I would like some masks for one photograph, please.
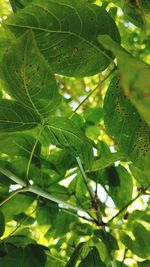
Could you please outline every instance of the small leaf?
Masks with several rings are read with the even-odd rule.
[[[119,80],[116,76],[111,82],[105,97],[104,104],[104,119],[106,128],[109,134],[116,140],[119,147],[121,151],[125,154],[127,158],[133,162],[135,166],[139,168],[146,173],[150,173],[150,166],[149,162],[150,152],[149,145],[150,131],[149,127],[142,119],[139,114],[126,95],[124,95],[119,84]]]
[[[8,132],[12,132],[23,131],[31,129],[38,126],[38,123],[40,123],[40,118],[33,112],[27,109],[23,106],[17,102],[8,100],[0,100],[0,133]]]
[[[86,258],[85,257],[79,265],[79,267],[88,267],[86,266],[91,267],[106,267],[105,263],[101,261],[98,251],[94,246],[89,253]]]
[[[81,253],[81,251],[83,247],[85,244],[83,241],[81,244],[80,242],[73,252],[68,262],[65,267],[75,267]]]
[[[150,124],[149,108],[150,104],[150,95],[149,91],[150,85],[150,66],[141,60],[135,57],[130,54],[123,48],[109,37],[110,36],[103,35],[99,36],[99,40],[102,45],[113,53],[117,59],[118,67],[120,71],[121,76],[120,83],[123,88],[125,95],[130,98],[130,99],[147,123]],[[126,64],[123,63],[126,62]]]
[[[97,43],[97,36],[100,34],[109,34],[115,41],[120,42],[120,38],[118,30],[112,18],[105,10],[105,9],[95,5],[87,3],[86,1],[62,0],[56,1],[48,0],[42,1],[40,0],[35,2],[8,18],[8,19],[5,23],[8,28],[17,36],[19,36],[27,30],[31,29],[33,30],[38,47],[41,52],[49,62],[54,72],[64,75],[73,76],[89,76],[105,69],[113,59],[110,54]]]
[[[58,89],[52,72],[48,63],[40,53],[36,45],[32,32],[28,30],[28,32],[15,41],[4,55],[2,63],[3,76],[8,85],[8,89],[9,94],[19,102],[20,102],[22,106],[36,113],[40,117],[42,116],[47,117],[57,106],[60,101],[60,97],[58,93]]]
[[[97,171],[105,168],[110,166],[115,163],[115,162],[120,160],[123,159],[124,159],[124,157],[123,153],[117,152],[113,153],[109,152],[110,153],[106,153],[102,154],[101,158],[97,160],[93,163],[91,171]]]

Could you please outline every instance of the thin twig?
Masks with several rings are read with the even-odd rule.
[[[146,188],[141,190],[141,191],[137,196],[132,199],[124,206],[120,209],[118,213],[115,213],[117,214],[113,216],[106,224],[109,224],[111,222],[117,217],[125,210],[134,202],[143,194],[145,194],[146,190],[150,187],[149,186]]]
[[[42,127],[40,130],[35,142],[30,155],[29,160],[27,165],[26,174],[27,183],[29,183],[29,173],[32,160],[32,159],[34,155],[35,150],[39,140],[41,133],[43,129],[43,124]]]
[[[121,263],[121,267],[123,267],[124,262],[126,258],[126,255],[128,251],[128,248],[125,248],[124,255]]]
[[[8,196],[3,200],[0,202],[0,206],[2,206],[3,205],[13,197],[19,193],[23,192],[27,192],[28,190],[28,186],[25,187],[21,188],[20,188],[14,191]]]
[[[83,178],[83,180],[86,186],[90,196],[92,203],[95,199],[95,195],[93,190],[89,183],[83,167],[82,164],[82,163],[79,157],[76,157],[77,162],[82,176]]]
[[[97,91],[98,88],[109,78],[116,69],[116,65],[110,72],[103,80],[99,82],[97,86],[92,90],[89,92],[89,93],[84,99],[77,107],[73,112],[70,117],[71,118],[72,118],[76,111],[84,104],[95,91]]]

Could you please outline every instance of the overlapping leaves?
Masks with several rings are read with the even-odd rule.
[[[118,30],[112,18],[104,9],[91,4],[86,3],[85,1],[71,0],[65,0],[57,1],[49,0],[43,1],[39,0],[35,1],[24,9],[8,19],[5,24],[16,36],[19,36],[27,30],[31,29],[33,30],[38,47],[41,52],[49,62],[54,72],[65,75],[72,76],[87,76],[92,75],[100,71],[105,69],[112,60],[112,55],[99,45],[96,37],[100,34],[108,34],[116,41],[120,41]]]

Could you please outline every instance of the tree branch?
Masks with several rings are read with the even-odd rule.
[[[0,172],[9,178],[16,183],[24,187],[24,188],[18,190],[15,194],[21,192],[25,190],[26,191],[30,192],[47,199],[52,201],[56,203],[61,205],[61,207],[68,209],[69,209],[73,210],[77,212],[77,211],[81,211],[87,214],[87,212],[80,207],[75,206],[58,198],[57,198],[46,192],[42,190],[38,187],[30,185],[27,186],[26,181],[23,180],[18,177],[8,170],[6,169],[0,168]]]

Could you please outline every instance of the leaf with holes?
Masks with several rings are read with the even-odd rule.
[[[2,63],[3,76],[8,85],[8,90],[9,94],[19,102],[26,108],[38,114],[38,116],[47,117],[51,112],[55,110],[57,106],[60,101],[60,97],[58,93],[58,89],[52,72],[48,63],[40,53],[36,45],[32,31],[28,31],[28,32],[15,41],[7,51],[4,55]]]
[[[105,9],[92,4],[86,3],[82,0],[65,0],[57,1],[49,0],[43,1],[39,0],[34,2],[21,11],[17,13],[8,19],[5,24],[16,36],[19,36],[27,30],[32,29],[34,33],[37,44],[41,52],[49,62],[54,72],[65,75],[72,76],[89,76],[105,69],[112,60],[112,55],[108,52],[98,43],[97,38],[98,34],[109,34],[115,41],[120,42],[120,38],[118,30],[112,18],[105,10]]]
[[[104,104],[104,115],[105,125],[109,134],[114,137],[123,153],[127,155],[125,156],[130,160],[139,168],[148,173],[150,172],[150,166],[149,162],[150,152],[149,145],[150,131],[149,127],[142,119],[139,114],[126,95],[122,91],[119,84],[119,78],[116,77],[115,76],[111,82],[105,97]]]
[[[110,50],[116,56],[118,64],[118,67],[120,71],[121,78],[120,82],[123,88],[125,95],[127,95],[145,120],[149,125],[150,123],[149,109],[150,103],[150,90],[149,92],[150,84],[150,66],[141,60],[135,57],[130,54],[123,48],[115,42],[108,36],[104,35],[105,36],[99,36],[99,40],[101,44],[102,43],[104,47]]]
[[[0,100],[0,133],[11,132],[15,132],[28,130],[38,126],[39,122],[40,124],[40,119],[38,115],[35,113],[27,109],[19,103],[14,101],[6,100]]]

